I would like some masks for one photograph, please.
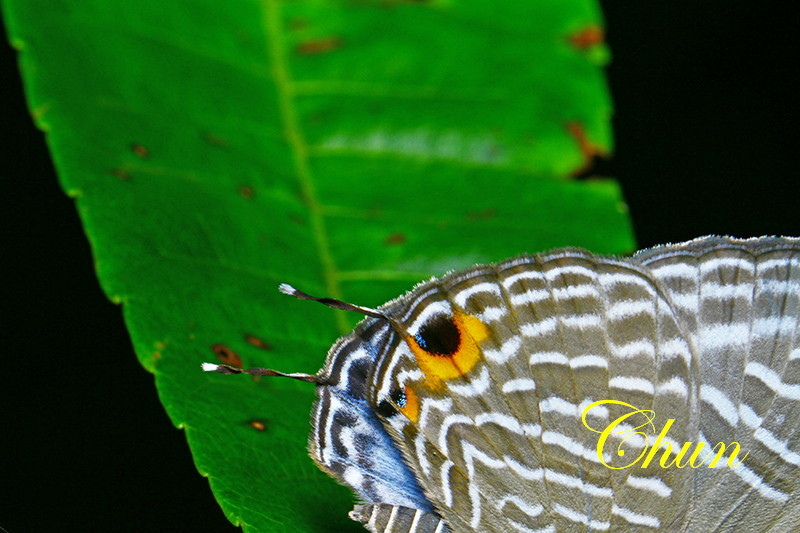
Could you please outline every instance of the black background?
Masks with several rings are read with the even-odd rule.
[[[0,525],[11,533],[52,530],[147,531],[233,531],[214,501],[206,480],[196,473],[183,434],[173,428],[157,398],[152,377],[136,361],[118,308],[106,300],[95,277],[90,252],[71,200],[59,189],[41,133],[33,127],[23,100],[14,52],[5,43],[2,50],[2,183],[3,289],[0,454]],[[621,181],[641,247],[714,233],[750,236],[765,234],[800,235],[800,187],[798,183],[798,89],[788,79],[798,71],[797,34],[787,8],[778,11],[764,2],[673,1],[665,2],[603,2],[614,59],[608,73],[615,104],[616,156],[607,169]]]

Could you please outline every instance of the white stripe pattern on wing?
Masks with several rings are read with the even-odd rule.
[[[650,358],[655,358],[656,349],[651,341],[643,339],[637,340],[622,344],[609,343],[614,357],[622,359],[626,359],[635,357],[639,355],[644,355]]]
[[[687,399],[689,393],[687,384],[680,376],[674,376],[667,381],[661,383],[656,386],[656,394],[673,394]]]
[[[452,316],[452,307],[447,301],[437,301],[427,304],[414,321],[407,329],[408,333],[412,335],[416,335],[421,327],[433,316],[440,315]]]
[[[520,331],[524,337],[534,338],[551,333],[556,330],[558,323],[557,319],[554,317],[549,317],[538,322],[521,324],[520,327]]]
[[[800,400],[800,384],[792,384],[784,383],[776,372],[772,370],[760,363],[752,361],[745,367],[745,375],[753,376],[762,382],[780,397],[792,400]]]
[[[700,328],[698,333],[699,344],[702,351],[710,350],[733,346],[743,346],[750,335],[750,324],[745,322],[734,322],[725,324],[716,324]]]
[[[660,479],[651,477],[644,477],[632,475],[629,475],[626,480],[626,484],[638,489],[650,491],[664,498],[670,497],[672,493],[672,489]]]
[[[480,293],[491,294],[497,297],[501,297],[502,293],[500,288],[497,284],[488,282],[483,282],[471,286],[455,294],[454,299],[457,305],[463,309],[470,297]]]
[[[505,382],[502,387],[502,392],[506,394],[513,392],[531,391],[536,389],[536,385],[535,381],[531,378],[517,378]]]
[[[734,468],[729,470],[758,492],[762,496],[768,499],[782,503],[786,502],[789,498],[788,494],[769,485],[762,476],[758,475],[744,464],[739,464]],[[702,431],[699,436],[699,442],[704,443],[709,449],[713,448]],[[721,459],[717,466],[719,468],[727,468],[727,459],[724,463]],[[703,465],[706,459],[710,461],[716,454],[710,453],[704,458]],[[742,460],[738,456],[737,459]]]
[[[602,530],[604,531],[610,529],[610,523],[605,521],[592,520],[588,516],[584,514],[556,503],[552,507],[555,512],[573,522],[584,524],[592,529]]]
[[[725,393],[710,385],[706,384],[702,384],[700,388],[700,396],[701,400],[708,404],[718,414],[732,427],[736,428],[739,418],[738,409]]]
[[[608,306],[606,311],[608,320],[613,321],[623,320],[640,314],[653,315],[653,302],[644,300],[625,300],[623,301],[614,303]]]
[[[515,335],[506,340],[499,348],[498,350],[491,349],[484,347],[483,353],[485,357],[494,362],[500,364],[506,363],[511,358],[516,357],[522,345],[522,338]]]
[[[548,299],[551,298],[551,292],[546,289],[530,289],[525,292],[518,294],[512,294],[510,297],[510,301],[513,306],[522,306],[535,304]]]
[[[642,392],[652,395],[655,392],[654,387],[652,382],[644,378],[627,376],[616,376],[611,378],[608,383],[610,387],[623,390]]]
[[[512,503],[527,515],[534,518],[544,511],[544,507],[539,504],[532,504],[515,495],[504,496],[498,503],[497,508],[501,513],[503,509],[508,503]]]
[[[595,355],[583,355],[572,358],[569,362],[570,367],[574,369],[591,367],[604,368],[608,368],[608,361],[603,357]]]
[[[654,516],[637,513],[628,509],[620,508],[614,503],[612,507],[612,514],[621,518],[632,524],[636,525],[647,526],[652,528],[656,528],[660,527],[660,520]]]
[[[448,388],[450,392],[458,396],[465,397],[473,397],[481,395],[488,391],[491,383],[488,367],[484,365],[481,370],[479,375],[473,378],[466,383],[462,384],[449,384]]]

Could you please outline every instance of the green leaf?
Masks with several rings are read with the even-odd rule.
[[[452,269],[563,245],[583,246],[599,252],[624,252],[634,247],[618,185],[610,179],[572,179],[596,155],[611,151],[610,104],[600,69],[608,53],[597,39],[601,25],[598,7],[590,0],[562,2],[405,1],[214,1],[6,0],[3,7],[12,43],[19,48],[30,108],[47,137],[64,189],[75,199],[94,251],[99,278],[108,297],[122,305],[137,355],[156,378],[158,393],[174,424],[184,429],[200,472],[207,477],[228,518],[251,531],[360,531],[347,517],[353,495],[318,471],[305,452],[313,387],[293,381],[204,374],[199,363],[217,358],[290,371],[316,371],[335,337],[346,332],[358,318],[280,295],[275,287],[284,280],[310,292],[373,306],[398,295],[422,279]]]

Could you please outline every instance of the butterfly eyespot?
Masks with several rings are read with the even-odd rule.
[[[414,337],[418,345],[424,350],[429,353],[437,355],[447,356],[455,354],[458,350],[461,344],[461,334],[458,327],[453,318],[440,315],[425,323]]]
[[[412,389],[407,386],[402,389],[398,388],[391,391],[388,398],[380,402],[376,409],[376,413],[385,418],[389,418],[399,413],[401,413],[412,422],[417,423],[419,416],[419,401],[416,395]]]
[[[407,394],[401,389],[397,388],[390,392],[389,399],[382,400],[378,405],[376,411],[379,415],[388,418],[398,414],[398,408],[401,410],[405,408],[407,404]]]
[[[416,334],[406,338],[420,368],[426,376],[426,386],[433,390],[440,389],[444,381],[463,377],[474,368],[481,355],[479,344],[488,337],[489,332],[486,326],[478,318],[455,309],[452,316],[439,315],[427,321]]]
[[[408,398],[407,397],[406,392],[400,389],[396,389],[390,393],[390,397],[395,404],[401,409],[403,409],[406,407]]]

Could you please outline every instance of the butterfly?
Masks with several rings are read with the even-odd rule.
[[[282,292],[366,315],[355,329],[332,345],[323,368],[315,376],[206,364],[203,369],[221,372],[288,376],[316,383],[318,399],[313,408],[309,453],[321,469],[354,491],[362,502],[349,515],[373,532],[738,531],[795,531],[800,522],[800,239],[787,237],[735,238],[706,237],[683,243],[654,247],[625,258],[608,257],[570,248],[470,268],[416,285],[412,291],[376,309],[311,296],[284,284]]]

